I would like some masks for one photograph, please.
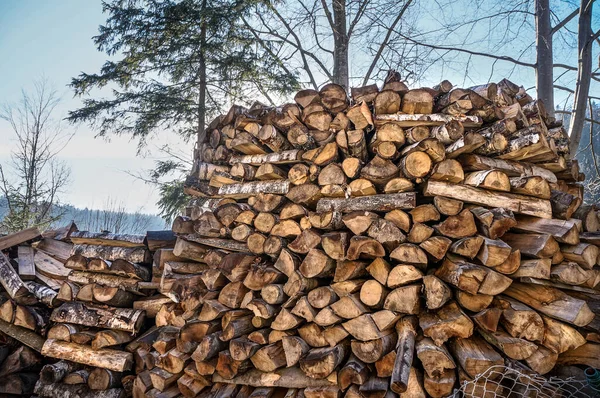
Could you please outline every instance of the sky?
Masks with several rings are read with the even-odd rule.
[[[31,89],[33,81],[45,76],[59,92],[63,100],[58,109],[59,117],[65,117],[68,111],[78,108],[81,103],[68,86],[70,79],[84,71],[88,73],[97,72],[107,57],[95,48],[92,38],[107,16],[102,13],[101,0],[0,0],[0,104],[18,102],[22,91]],[[77,207],[103,209],[108,202],[119,203],[131,211],[141,211],[156,214],[158,194],[154,188],[131,176],[152,168],[154,160],[150,157],[137,157],[137,143],[125,137],[110,137],[110,141],[94,138],[95,133],[87,126],[67,126],[75,134],[60,156],[71,168],[71,182],[62,200]],[[495,82],[507,76],[526,87],[534,87],[535,77],[532,69],[522,68],[513,71],[511,65],[482,57],[470,59],[468,69],[469,81],[464,80],[464,64],[458,63],[444,67],[430,68],[422,85],[434,85],[444,77],[459,85],[484,84],[490,79]],[[11,149],[14,145],[14,135],[6,122],[0,120],[0,161],[3,165],[9,159]],[[435,29],[440,22],[425,11],[415,17],[427,28]],[[461,6],[467,0],[456,0],[456,6],[448,11],[455,14],[441,19],[459,20],[466,17]],[[174,133],[164,132],[150,142],[150,149],[160,146],[167,140],[176,140]],[[533,43],[533,32],[531,27],[518,36],[517,47],[522,47],[522,43]],[[555,55],[559,61],[574,64],[572,52],[561,53],[555,47]],[[470,45],[477,50],[476,42],[488,36],[489,31],[475,31]],[[182,155],[191,157],[192,145],[177,143]],[[571,79],[561,84],[572,86],[576,74],[572,73],[560,79]],[[568,99],[565,93],[556,91],[557,106],[564,99]],[[564,5],[560,11],[565,15],[570,12],[570,8]],[[451,38],[445,38],[443,42],[447,45]],[[350,59],[351,63],[361,61]]]
[[[98,26],[105,21],[100,0],[60,0],[54,1],[32,0],[0,0],[0,104],[13,103],[19,100],[22,89],[29,90],[34,80],[45,76],[61,95],[62,100],[57,114],[64,118],[69,110],[77,108],[80,103],[68,86],[71,78],[84,71],[89,73],[98,71],[105,60],[105,55],[97,51],[91,38],[97,33]],[[59,157],[71,166],[71,181],[63,197],[63,201],[81,208],[104,208],[109,199],[124,204],[130,212],[139,210],[155,214],[159,212],[155,204],[159,196],[152,187],[130,176],[127,172],[138,173],[153,167],[153,159],[136,156],[137,143],[123,137],[111,137],[110,142],[100,138],[94,138],[95,133],[86,126],[70,126],[65,121],[64,125],[76,133]],[[0,120],[0,161],[3,165],[9,158],[11,148],[14,144],[14,135],[7,122]]]

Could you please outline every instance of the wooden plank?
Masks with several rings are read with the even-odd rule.
[[[15,246],[28,241],[36,239],[41,237],[41,234],[37,227],[33,227],[26,229],[6,236],[0,237],[0,250],[4,250],[11,247]]]
[[[105,232],[99,232],[79,231],[77,232],[73,232],[70,236],[70,240],[75,244],[102,245],[120,247],[146,247],[144,242],[145,236],[143,235],[121,234],[117,234]]]
[[[37,272],[50,278],[61,280],[66,280],[70,272],[70,270],[65,267],[63,263],[57,260],[45,253],[41,251],[36,251],[34,257],[34,261]]]
[[[426,196],[442,196],[464,201],[464,202],[493,207],[501,207],[517,213],[550,219],[552,218],[552,209],[550,201],[522,195],[499,192],[493,192],[473,187],[461,185],[452,184],[441,181],[429,181],[424,184],[423,193]]]
[[[34,249],[29,246],[18,246],[18,273],[22,280],[34,280],[36,275],[34,260]]]

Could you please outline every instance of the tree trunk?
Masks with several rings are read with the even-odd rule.
[[[334,55],[333,78],[333,82],[343,86],[346,91],[349,87],[349,75],[348,54],[349,38],[347,33],[346,20],[346,5],[345,0],[333,0],[333,27],[332,25],[334,40]]]
[[[536,78],[537,98],[542,100],[546,106],[549,117],[554,117],[554,112],[553,71],[553,34],[552,36],[550,0],[536,0],[536,10],[535,14],[536,28]]]
[[[593,0],[581,0],[579,19],[578,48],[578,74],[574,98],[573,110],[571,115],[569,131],[570,141],[570,153],[575,154],[579,146],[586,117],[587,99],[589,92],[591,82],[592,62],[592,42],[591,38],[592,34],[591,20],[593,4]]]
[[[197,147],[199,148],[201,143],[205,140],[206,108],[206,94],[207,86],[206,77],[206,70],[205,51],[204,47],[206,43],[206,23],[203,19],[200,29],[200,39],[201,41],[199,51],[200,55],[199,59],[198,72],[199,87],[198,88],[198,119],[197,132],[198,136]],[[203,0],[202,5],[202,11],[205,11],[207,5],[207,1]]]

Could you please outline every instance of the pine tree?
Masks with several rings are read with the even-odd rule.
[[[155,134],[174,131],[187,138],[195,136],[201,139],[207,122],[222,111],[227,104],[268,93],[272,96],[285,94],[298,89],[297,76],[285,67],[274,51],[274,43],[257,38],[244,25],[241,17],[248,17],[263,5],[260,0],[108,0],[103,2],[103,8],[108,17],[106,23],[99,28],[99,34],[93,38],[98,49],[110,57],[97,74],[82,73],[70,82],[76,94],[83,98],[83,106],[70,112],[68,119],[75,123],[87,123],[98,132],[98,136],[127,135],[137,140],[139,149],[144,148],[147,140]],[[102,97],[103,89],[111,89],[112,96]],[[172,213],[172,205],[160,206],[168,213]],[[164,188],[169,192],[169,197],[173,197],[171,189]]]

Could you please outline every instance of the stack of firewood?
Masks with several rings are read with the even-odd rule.
[[[11,336],[17,348],[0,368],[0,375],[11,375],[0,383],[0,393],[28,395],[33,392],[44,397],[86,396],[114,398],[130,395],[135,377],[133,351],[148,342],[149,333],[137,334],[148,329],[145,307],[149,293],[156,288],[151,279],[151,251],[174,245],[174,237],[171,231],[150,231],[143,236],[77,231],[73,223],[64,229],[42,233],[34,228],[0,238],[0,248],[8,250],[0,259],[0,278],[6,294],[0,307],[0,337]],[[4,351],[3,357],[12,352]],[[18,374],[25,370],[29,373]]]
[[[123,394],[122,385],[133,384],[133,376],[123,377],[123,372],[131,371],[133,364],[133,354],[122,347],[131,341],[144,325],[145,311],[133,308],[134,303],[143,293],[137,284],[150,280],[150,268],[143,265],[151,262],[150,253],[144,241],[146,236],[82,232],[75,232],[70,235],[70,240],[74,245],[64,267],[71,270],[55,298],[62,304],[52,311],[50,319],[53,323],[41,352],[46,357],[61,359],[59,363],[46,366],[42,373],[42,378],[36,392],[42,396],[57,396],[66,391],[77,391],[79,395],[102,390],[105,397],[118,397]]]
[[[376,85],[351,90],[351,99],[341,87],[331,83],[318,90],[302,90],[293,103],[275,109],[257,103],[248,109],[236,106],[208,127],[206,141],[197,148],[195,168],[186,182],[186,191],[196,197],[185,217],[179,217],[172,227],[178,238],[172,254],[179,258],[162,263],[162,289],[174,302],[163,306],[156,315],[159,336],[154,346],[158,360],[137,377],[133,392],[137,397],[157,389],[187,396],[270,396],[278,388],[290,389],[287,396],[326,397],[383,397],[391,392],[412,397],[444,397],[491,366],[517,361],[524,369],[542,374],[573,364],[600,366],[596,292],[599,280],[596,209],[582,205],[582,177],[575,161],[569,158],[567,137],[560,123],[548,117],[542,104],[510,81],[458,90],[446,81],[435,87],[409,90],[392,72],[380,91]],[[489,380],[475,388],[497,388],[496,395],[510,386]]]
[[[82,232],[72,225],[42,234],[35,228],[0,238],[0,279],[0,360],[0,394],[31,395],[47,397],[275,397],[445,397],[461,386],[473,396],[505,396],[522,393],[523,384],[505,376],[477,378],[490,367],[504,365],[520,370],[518,374],[581,374],[587,366],[600,368],[600,267],[600,221],[595,206],[582,205],[582,176],[568,152],[568,139],[560,123],[547,116],[542,103],[508,80],[466,89],[453,88],[447,80],[433,88],[409,89],[391,72],[380,91],[376,85],[352,89],[350,99],[342,87],[330,83],[318,91],[302,90],[293,103],[275,109],[258,103],[247,109],[236,105],[207,128],[206,140],[197,147],[194,170],[186,182],[186,192],[195,197],[169,231],[148,232],[145,236]],[[544,391],[560,395],[559,386],[547,384]]]

